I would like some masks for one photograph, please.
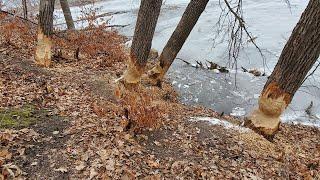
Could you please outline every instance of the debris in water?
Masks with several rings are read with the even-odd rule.
[[[234,107],[236,108],[233,108],[231,113],[229,114],[232,116],[239,117],[243,117],[246,113],[247,112],[243,109],[245,108],[238,107]]]

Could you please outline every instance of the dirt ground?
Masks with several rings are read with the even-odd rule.
[[[110,66],[101,66],[101,58],[84,58],[77,60],[54,59],[55,64],[50,68],[44,68],[36,66],[33,61],[32,52],[16,44],[10,44],[0,43],[0,117],[14,109],[22,109],[27,105],[34,107],[30,117],[37,119],[26,126],[0,127],[0,168],[1,172],[0,179],[140,179],[320,179],[320,129],[299,125],[282,124],[279,132],[271,142],[250,130],[240,128],[228,128],[218,125],[212,125],[206,122],[199,122],[189,121],[193,117],[214,117],[240,125],[240,120],[225,116],[221,117],[212,110],[201,107],[186,106],[179,102],[177,94],[167,81],[162,88],[151,86],[144,82],[133,90],[122,94],[120,98],[117,94],[118,85],[114,82],[125,69],[125,61],[119,61]],[[130,128],[128,124],[139,120],[144,123],[156,123],[157,127],[141,128],[137,131]],[[11,120],[18,121],[20,115],[15,115]],[[134,100],[135,95],[140,98]]]

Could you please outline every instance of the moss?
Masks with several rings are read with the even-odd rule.
[[[0,129],[9,128],[20,128],[27,127],[35,123],[38,119],[35,115],[35,107],[30,105],[27,105],[20,108],[13,108],[2,110],[0,110]]]

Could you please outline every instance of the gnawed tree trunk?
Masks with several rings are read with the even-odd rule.
[[[280,116],[291,101],[295,93],[302,84],[307,74],[319,57],[320,51],[320,0],[310,0],[308,5],[301,17],[292,34],[284,48],[277,64],[273,72],[266,83],[259,99],[259,108],[252,113],[246,120],[245,124],[266,137],[273,137],[280,125]]]
[[[52,41],[51,37],[53,30],[53,16],[54,6],[55,0],[40,0],[39,13],[38,34],[38,40],[36,50],[35,59],[37,64],[41,66],[49,67],[51,63],[51,58],[52,54],[51,49],[52,45]]]
[[[205,9],[207,4],[209,0],[191,0],[186,9],[179,23],[163,50],[160,56],[159,60],[159,64],[158,64],[152,69],[150,73],[150,77],[156,81],[158,83],[161,81],[176,57],[192,30],[196,24],[199,18]]]
[[[135,29],[134,35],[130,52],[130,59],[129,59],[126,72],[124,74],[124,82],[131,84],[135,84],[139,82],[144,70],[152,44],[152,41],[160,11],[162,3],[162,0],[142,0],[138,14],[138,17]]]
[[[68,29],[75,29],[74,23],[70,9],[69,5],[67,0],[60,0],[60,4],[63,11],[63,12],[67,26]]]

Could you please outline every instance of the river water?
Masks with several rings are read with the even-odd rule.
[[[257,104],[258,99],[267,77],[256,77],[248,73],[241,72],[241,69],[231,68],[230,73],[224,74],[202,69],[197,69],[176,59],[167,76],[181,96],[181,100],[185,103],[195,105],[203,105],[223,113],[242,117],[249,113]],[[266,58],[266,71],[267,75],[271,73],[285,44],[300,16],[308,2],[305,0],[291,0],[290,9],[284,0],[244,0],[243,5],[244,17],[250,31],[254,37],[257,37],[255,41],[263,51]],[[216,34],[216,26],[221,10],[218,0],[210,0],[208,5],[181,51],[177,56],[194,64],[195,60],[203,62],[209,60],[224,66],[228,64],[227,42],[222,42],[219,44],[215,44],[213,38]],[[301,123],[308,125],[312,125],[320,127],[320,90],[319,71],[316,71],[315,75],[308,79],[299,90],[294,97],[292,102],[282,117],[283,122]],[[109,24],[124,25],[129,25],[124,28],[119,29],[119,32],[129,37],[133,35],[139,4],[140,0],[109,0],[95,4],[94,8],[98,8],[98,13],[126,11],[112,16],[98,19],[101,22],[109,22]],[[183,12],[189,1],[187,0],[168,0],[164,2],[153,42],[153,47],[161,52],[164,46],[180,19]],[[248,69],[255,68],[262,71],[264,68],[261,57],[258,52],[251,43],[247,43],[241,52],[238,61],[238,67],[242,66]],[[314,116],[310,118],[304,111],[313,100],[312,112]],[[73,6],[72,11],[74,17],[79,18],[82,8]],[[63,17],[61,11],[57,10],[55,14],[57,23],[63,22]],[[82,27],[86,23],[78,23],[77,26]],[[89,4],[87,8],[92,8]]]

